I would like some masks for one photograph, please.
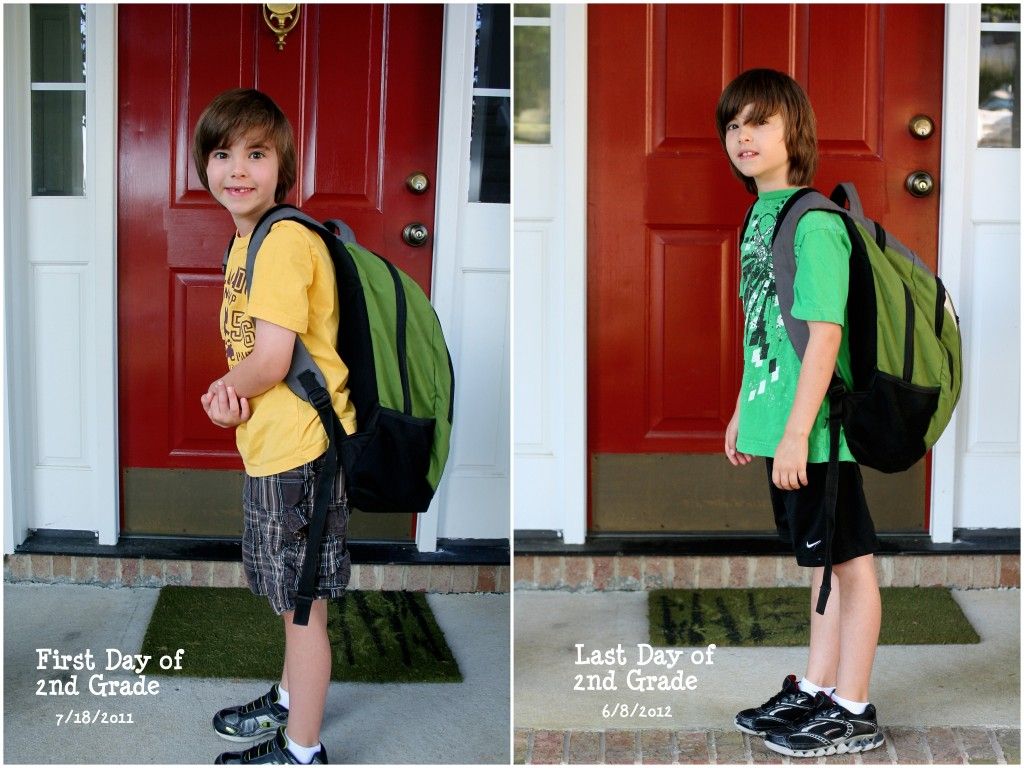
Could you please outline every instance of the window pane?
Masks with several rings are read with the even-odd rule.
[[[981,7],[981,22],[1004,23],[1020,22],[1021,5],[1018,3],[1010,4],[983,4]]]
[[[35,83],[85,83],[85,5],[42,5],[32,4],[30,11],[31,80]]]
[[[477,5],[477,25],[476,52],[474,74],[474,86],[481,88],[506,89],[510,88],[509,46],[510,42],[510,20],[508,5]]]
[[[469,202],[510,203],[510,101],[508,97],[485,97],[477,96],[473,101]]]
[[[514,98],[515,120],[515,142],[520,143],[549,144],[551,139],[550,122],[551,118],[550,99],[550,27],[516,27],[515,32],[515,79]]]
[[[986,32],[981,33],[979,99],[979,124],[978,147],[1020,147],[1020,108],[1016,98],[1020,81],[1020,32]]]
[[[33,91],[32,96],[32,194],[39,196],[84,196],[85,178],[85,91]]]
[[[545,18],[550,16],[550,4],[523,4],[517,3],[515,6],[515,16],[520,17],[538,17]]]

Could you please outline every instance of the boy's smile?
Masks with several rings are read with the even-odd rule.
[[[274,148],[267,142],[254,136],[250,133],[236,140],[228,146],[215,149],[210,153],[207,163],[207,173],[210,190],[216,200],[231,213],[239,235],[243,236],[251,232],[262,215],[274,205],[278,176],[279,162]]]
[[[753,178],[760,192],[772,191],[792,186],[789,182],[789,158],[785,141],[785,127],[781,115],[777,113],[756,124],[749,121],[753,106],[749,104],[726,125],[726,139],[730,158],[738,170],[746,176]]]

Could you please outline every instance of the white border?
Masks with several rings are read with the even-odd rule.
[[[458,252],[461,206],[468,188],[468,167],[463,158],[469,158],[471,108],[473,91],[472,72],[475,37],[476,4],[445,5],[442,60],[434,242],[431,291],[432,303],[443,328],[454,328],[456,303],[456,279],[459,271]],[[417,523],[416,542],[419,552],[436,551],[441,506],[446,495],[446,486],[442,483],[427,512],[421,515]]]
[[[564,190],[565,313],[563,370],[564,392],[564,445],[565,499],[563,544],[581,544],[585,542],[587,531],[587,327],[587,41],[587,6],[582,4],[564,5],[564,106],[562,110],[564,130],[563,142],[565,163]]]
[[[977,66],[979,51],[980,5],[946,5],[940,200],[938,272],[952,297],[962,295],[962,266],[971,244],[969,215],[973,191],[972,186],[974,153],[969,150],[976,130]],[[956,487],[960,467],[958,460],[962,429],[957,410],[932,452],[930,530],[932,541],[938,543],[952,543],[957,496]]]

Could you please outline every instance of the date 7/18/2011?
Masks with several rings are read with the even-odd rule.
[[[133,713],[109,713],[103,710],[87,711],[78,711],[72,709],[65,713],[56,713],[57,725],[76,724],[86,725],[99,724],[134,724]]]
[[[638,717],[643,718],[672,718],[671,705],[655,706],[647,706],[637,703],[631,705],[625,703],[604,704],[601,711],[602,717],[607,718],[617,717],[626,718]]]

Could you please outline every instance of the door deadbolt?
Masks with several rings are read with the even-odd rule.
[[[405,226],[402,233],[402,238],[404,242],[413,247],[420,247],[425,244],[429,236],[429,231],[427,227],[421,223],[415,222]]]
[[[934,123],[932,119],[926,115],[922,114],[918,114],[911,118],[908,127],[912,136],[919,139],[925,139],[930,137],[934,132]]]
[[[429,187],[429,179],[424,172],[420,171],[409,175],[405,181],[406,187],[414,194],[424,194]]]
[[[915,171],[908,176],[905,182],[905,187],[910,194],[916,197],[925,197],[931,194],[934,188],[934,181],[931,175],[924,171]]]

